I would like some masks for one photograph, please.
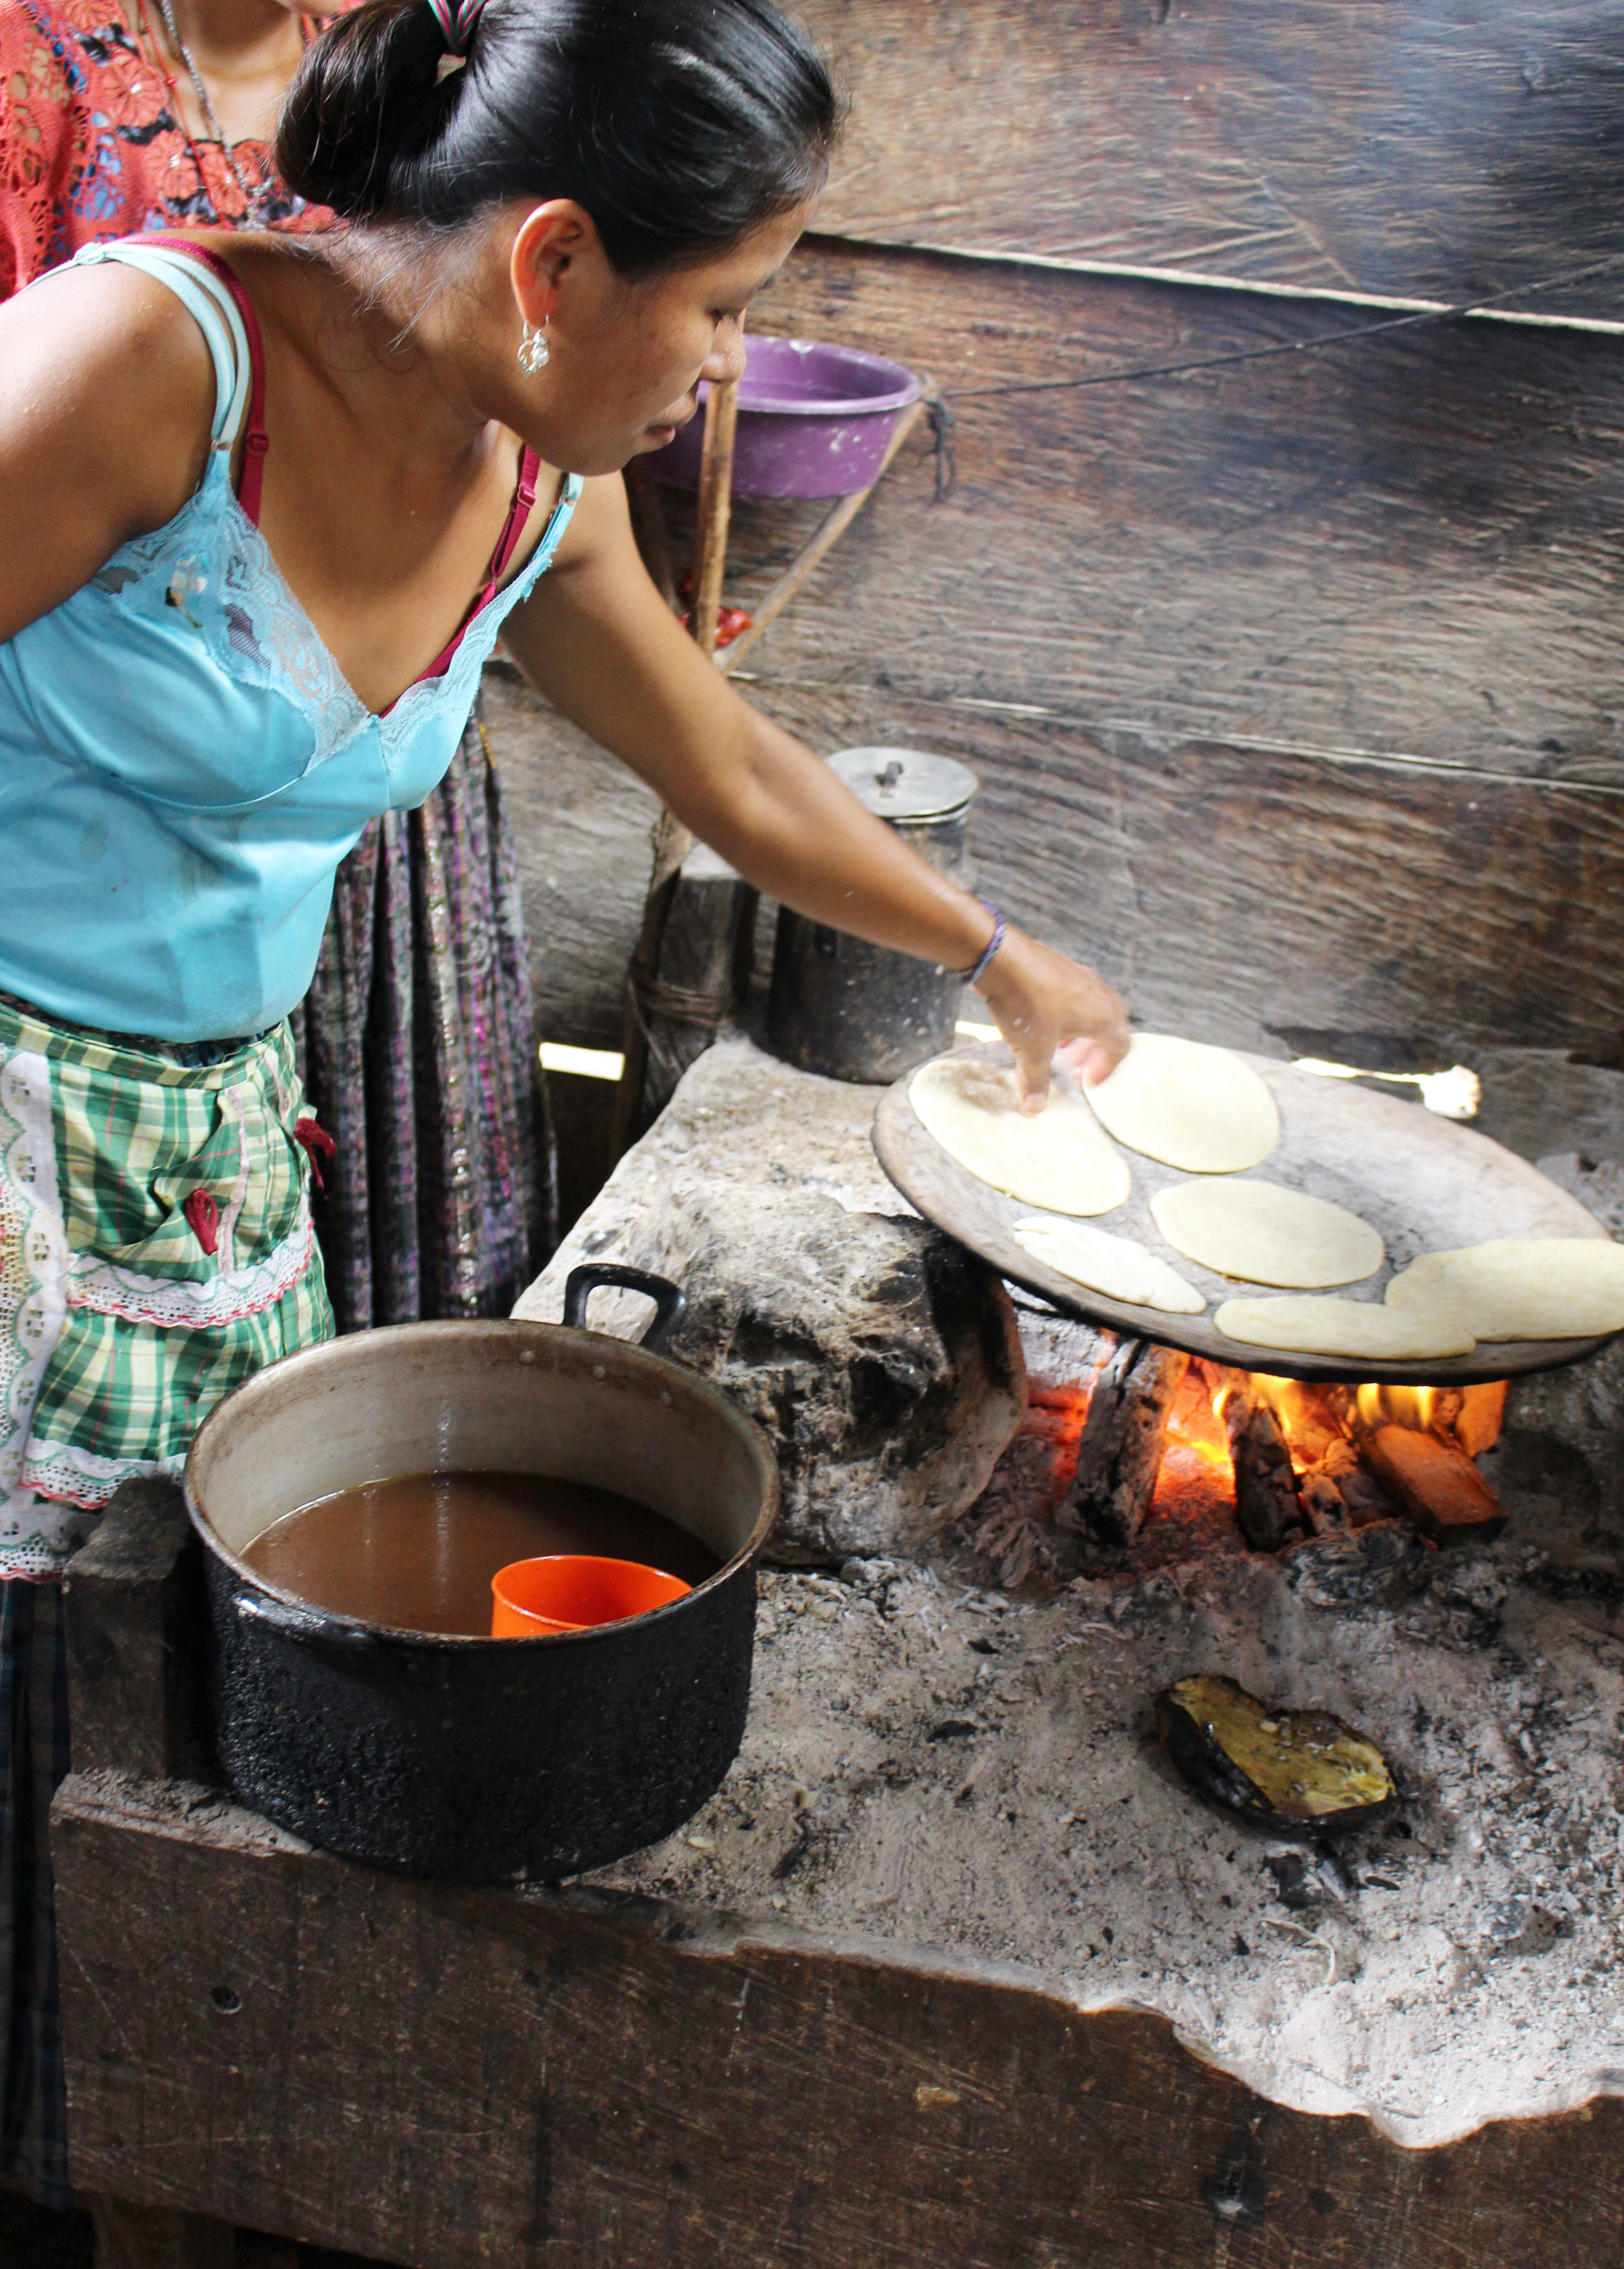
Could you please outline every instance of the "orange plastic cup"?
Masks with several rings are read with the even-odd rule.
[[[493,1578],[492,1637],[532,1637],[553,1635],[611,1623],[652,1611],[687,1593],[692,1588],[684,1581],[641,1563],[594,1556],[561,1555],[534,1558],[506,1565]]]

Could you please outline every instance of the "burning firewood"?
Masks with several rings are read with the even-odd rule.
[[[1222,1412],[1234,1460],[1236,1515],[1243,1534],[1253,1550],[1275,1552],[1301,1532],[1303,1516],[1291,1457],[1281,1420],[1255,1380],[1242,1373],[1234,1386],[1224,1392]]]
[[[1357,1446],[1343,1436],[1329,1445],[1318,1462],[1298,1474],[1299,1495],[1310,1526],[1317,1534],[1340,1534],[1391,1519],[1400,1510],[1399,1504],[1362,1459]]]
[[[1366,1433],[1360,1445],[1365,1460],[1395,1492],[1410,1517],[1426,1535],[1439,1543],[1486,1541],[1504,1527],[1505,1512],[1471,1460],[1455,1440],[1390,1422]]]
[[[1173,1404],[1191,1360],[1185,1352],[1149,1341],[1126,1337],[1109,1356],[1092,1383],[1088,1415],[1080,1445],[1071,1504],[1085,1526],[1108,1543],[1125,1545],[1133,1541],[1150,1509]]]

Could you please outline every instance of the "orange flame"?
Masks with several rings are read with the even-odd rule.
[[[1434,1387],[1366,1383],[1358,1386],[1355,1400],[1360,1419],[1369,1428],[1389,1422],[1423,1431],[1431,1428],[1437,1411],[1439,1390]]]
[[[1476,1456],[1494,1445],[1501,1430],[1508,1384],[1502,1381],[1446,1388],[1366,1384],[1356,1389],[1356,1406],[1361,1422],[1369,1429],[1390,1422],[1455,1438],[1469,1455]]]

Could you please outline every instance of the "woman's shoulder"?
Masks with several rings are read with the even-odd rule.
[[[111,419],[152,420],[158,430],[189,431],[213,400],[215,371],[208,345],[184,302],[159,279],[117,258],[92,255],[70,261],[36,280],[27,293],[28,306],[0,306],[0,354],[9,382],[6,392],[26,395],[26,372],[50,377],[56,403],[72,398],[104,408]]]

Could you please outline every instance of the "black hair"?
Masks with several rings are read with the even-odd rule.
[[[439,74],[447,46],[430,0],[367,0],[312,42],[284,100],[277,141],[277,165],[293,192],[349,219],[454,229],[506,198],[573,197],[590,214],[614,269],[629,278],[675,268],[725,249],[757,225],[801,204],[821,188],[839,123],[839,106],[826,65],[805,34],[767,0],[488,0],[469,39],[466,67]]]

